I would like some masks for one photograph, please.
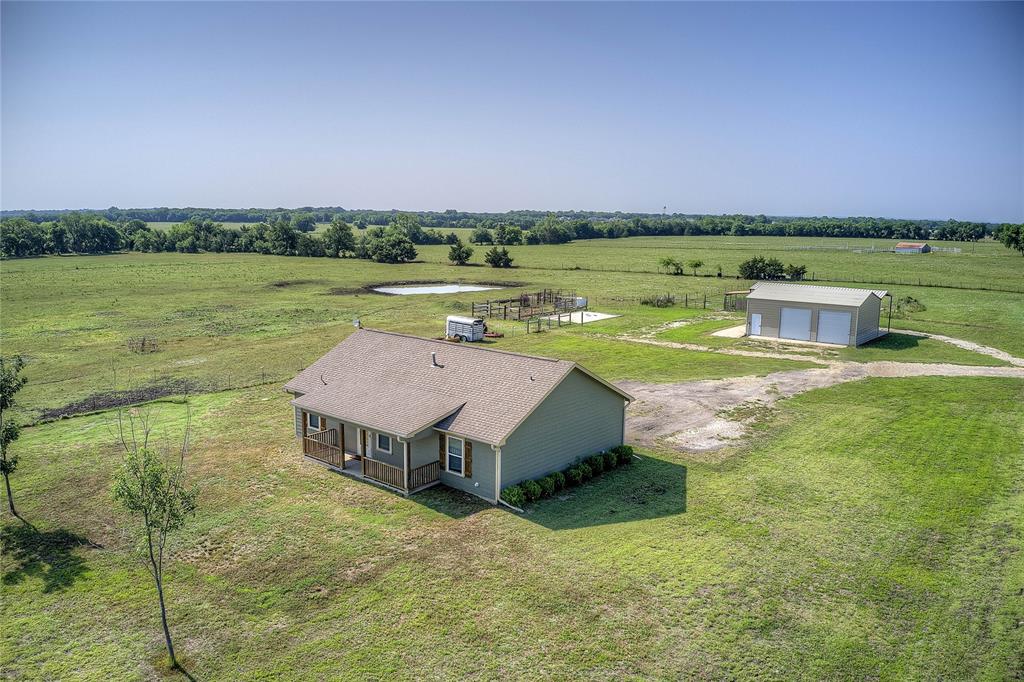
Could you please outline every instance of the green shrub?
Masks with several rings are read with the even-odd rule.
[[[554,483],[555,490],[561,490],[565,488],[566,484],[566,479],[565,475],[561,472],[555,472],[550,475]]]
[[[550,497],[555,491],[555,483],[553,478],[549,475],[536,480],[542,491],[543,497]]]
[[[578,464],[577,466],[581,473],[583,481],[587,480],[593,477],[594,473],[592,469],[588,463],[585,461]]]
[[[520,484],[527,501],[531,502],[540,498],[542,494],[542,487],[535,481],[530,480],[520,483]]]
[[[565,478],[568,485],[580,485],[585,479],[582,469],[579,465],[575,465],[568,468],[565,472]]]
[[[610,470],[614,468],[618,465],[618,457],[616,454],[609,451],[602,454],[604,465],[605,470]]]
[[[603,457],[599,455],[588,457],[585,461],[592,471],[594,476],[600,475],[604,470],[604,461]]]
[[[525,495],[521,485],[513,485],[503,489],[501,493],[501,499],[502,499],[509,504],[516,507],[522,507],[525,502]]]
[[[614,448],[610,451],[617,456],[619,465],[630,464],[632,461],[634,451],[632,447],[628,445],[621,445]]]

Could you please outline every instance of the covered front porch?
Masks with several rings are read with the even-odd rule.
[[[400,442],[403,454],[403,466],[396,466],[346,449],[341,445],[342,439],[337,428],[327,428],[319,431],[306,433],[302,438],[302,449],[305,456],[336,471],[355,478],[377,484],[405,495],[436,485],[440,479],[440,462],[437,458],[421,466],[411,467],[410,442]]]

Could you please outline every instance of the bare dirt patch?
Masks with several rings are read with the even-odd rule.
[[[323,283],[323,280],[311,279],[297,279],[295,280],[280,280],[269,283],[267,286],[271,288],[283,288],[311,284],[318,284]]]
[[[204,391],[204,387],[192,381],[181,379],[175,379],[152,384],[142,387],[124,390],[114,390],[95,393],[87,397],[62,406],[43,410],[39,418],[44,421],[136,404],[170,396]]]
[[[994,367],[886,362],[859,363],[835,362],[824,368],[783,371],[760,377],[746,377],[667,384],[656,384],[628,381],[618,382],[619,386],[637,398],[627,412],[627,439],[632,443],[649,447],[667,446],[687,452],[709,452],[740,443],[759,414],[779,400],[807,391],[871,377],[963,376],[1011,377],[1024,379],[1024,367]]]

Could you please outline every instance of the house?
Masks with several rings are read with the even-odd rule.
[[[927,243],[919,242],[899,242],[894,249],[895,253],[927,253],[931,251],[931,247]]]
[[[764,337],[854,346],[858,346],[888,333],[888,328],[880,329],[881,300],[889,295],[887,291],[852,288],[807,285],[776,282],[758,282],[753,285],[747,296],[747,336]]]
[[[564,468],[580,458],[623,444],[625,409],[632,396],[575,363],[376,330],[358,329],[284,386],[293,396],[295,431],[305,456],[339,471],[408,494],[441,483],[497,503],[502,488]]]

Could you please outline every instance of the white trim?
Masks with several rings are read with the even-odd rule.
[[[312,432],[319,432],[324,430],[323,423],[324,418],[317,414],[306,412],[307,418],[307,433]],[[317,426],[313,428],[312,421],[313,416],[317,418]]]
[[[495,454],[495,494],[494,499],[496,504],[500,501],[501,483],[501,448],[499,447],[491,446]]]
[[[466,443],[465,439],[445,434],[445,472],[454,475],[465,478],[465,471]],[[449,449],[449,439],[457,440],[462,444],[460,457],[461,463],[461,471],[454,471],[450,469],[450,463],[451,453]]]
[[[385,433],[377,432],[374,435],[374,450],[387,454],[392,454],[392,443],[393,439],[391,435]],[[387,438],[389,445],[386,449],[380,446],[380,436]]]

